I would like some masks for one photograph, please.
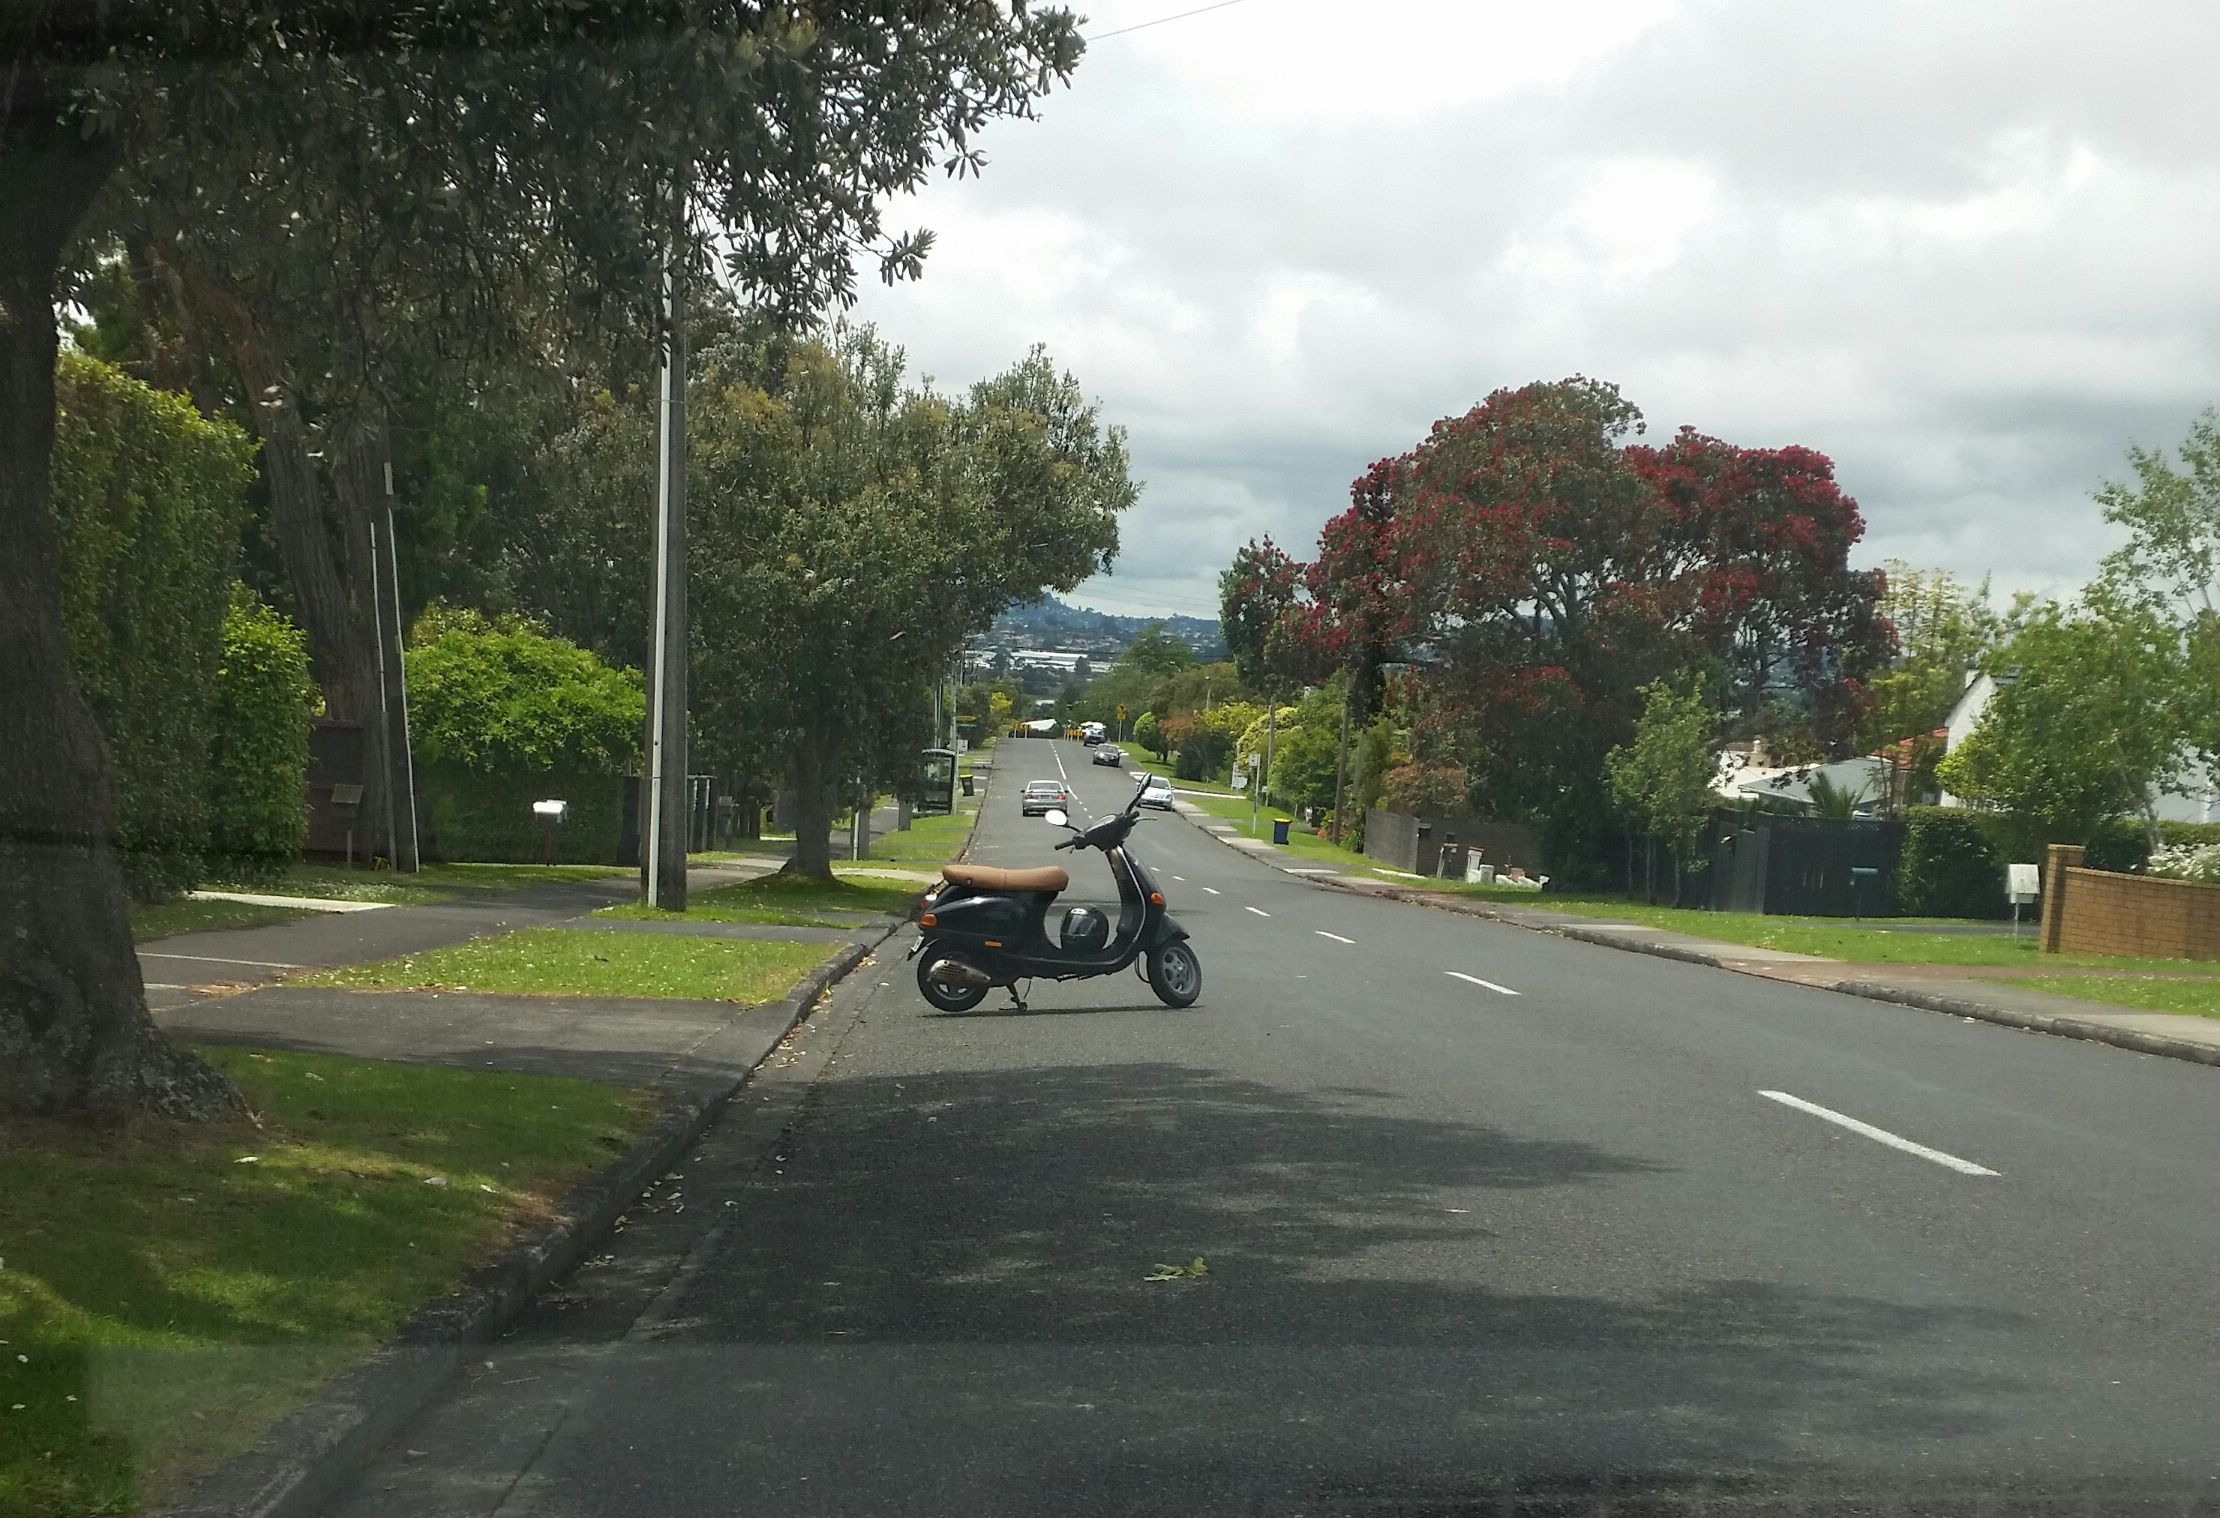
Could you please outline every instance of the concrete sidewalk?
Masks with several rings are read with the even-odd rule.
[[[2118,1007],[2001,983],[1999,976],[2029,973],[1992,967],[1858,963],[1713,940],[1638,923],[1566,913],[1520,902],[1480,898],[1321,869],[1247,836],[1197,808],[1183,804],[1178,809],[1204,831],[1262,863],[1315,884],[1433,907],[1590,943],[1902,1005],[2220,1066],[2220,1019]]]
[[[138,953],[150,1007],[160,1013],[203,997],[276,981],[299,969],[324,968],[425,951],[479,937],[563,921],[633,897],[635,888],[628,876],[609,879],[551,882],[477,899],[461,899],[368,912],[323,915],[257,927],[182,934],[140,943]]]

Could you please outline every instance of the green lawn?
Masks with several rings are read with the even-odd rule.
[[[157,905],[133,907],[131,915],[133,939],[143,941],[184,933],[261,926],[312,915],[307,909],[265,906],[231,901],[179,899]]]
[[[412,875],[383,870],[352,869],[325,863],[302,863],[291,866],[277,879],[248,882],[207,881],[207,888],[298,895],[328,899],[374,901],[402,905],[433,903],[455,899],[459,894],[508,890],[544,882],[622,877],[634,873],[622,866],[446,863],[428,863]]]
[[[805,973],[832,952],[827,944],[544,928],[514,932],[417,954],[344,967],[303,978],[303,983],[361,989],[439,989],[495,993],[568,994],[765,1002],[784,996]]]
[[[823,926],[843,926],[841,919],[826,915],[827,911],[906,915],[926,887],[922,884],[854,874],[829,885],[775,874],[690,895],[686,914],[670,913],[635,902],[604,909],[596,915],[638,920],[689,920]]]
[[[1245,834],[1269,841],[1275,818],[1291,817],[1292,821],[1286,852],[1352,873],[1402,881],[1406,878],[1383,870],[1359,852],[1341,847],[1305,827],[1292,813],[1267,805],[1257,805],[1252,831],[1250,804],[1245,792],[1221,790],[1208,795],[1179,797],[1215,818],[1236,823]],[[1175,782],[1175,789],[1194,789],[1194,782]]]
[[[17,1122],[0,1148],[0,1338],[0,1515],[51,1518],[132,1512],[176,1497],[185,1479],[247,1449],[273,1423],[399,1327],[421,1303],[450,1291],[467,1271],[627,1141],[648,1116],[640,1094],[584,1081],[492,1074],[300,1054],[220,1047],[202,1051],[240,1079],[260,1122],[193,1127],[148,1123],[117,1129]]]
[[[913,818],[912,828],[905,832],[894,832],[873,840],[869,859],[858,864],[879,863],[936,867],[958,857],[971,831],[980,800],[959,797],[955,814]],[[835,855],[843,853],[844,835],[834,835]]]
[[[2118,977],[2054,977],[2013,979],[2011,984],[2089,1002],[2156,1011],[2220,1018],[2220,979],[2184,979],[2122,976]],[[2220,964],[2203,963],[2204,967],[2220,973]]]

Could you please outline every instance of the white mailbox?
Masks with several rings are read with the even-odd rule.
[[[2012,863],[2007,866],[2007,895],[2013,905],[2032,903],[2040,896],[2040,868],[2034,863]]]
[[[567,803],[562,800],[551,799],[537,801],[532,804],[533,813],[543,819],[559,821],[563,818],[567,809]]]

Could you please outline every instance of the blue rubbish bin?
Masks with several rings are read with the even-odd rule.
[[[1284,846],[1288,844],[1291,819],[1283,817],[1274,818],[1272,840],[1275,845]]]

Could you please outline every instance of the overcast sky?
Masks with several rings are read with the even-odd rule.
[[[2220,394],[2220,9],[2213,1],[1809,4],[1772,0],[1255,0],[1109,38],[1200,0],[1091,0],[1087,59],[1036,120],[994,129],[984,179],[936,185],[892,214],[939,234],[923,282],[888,292],[872,281],[859,310],[948,388],[998,370],[1041,341],[1128,430],[1142,494],[1112,576],[1089,582],[1074,599],[1115,611],[1216,613],[1215,575],[1243,539],[1268,532],[1304,558],[1356,474],[1499,387],[1584,372],[1617,382],[1660,436],[1685,423],[1743,445],[1807,444],[1831,456],[1870,524],[1862,562],[1896,557],[2017,588],[2070,590],[2108,544],[2088,492],[2125,472],[2128,442],[2170,447]]]

